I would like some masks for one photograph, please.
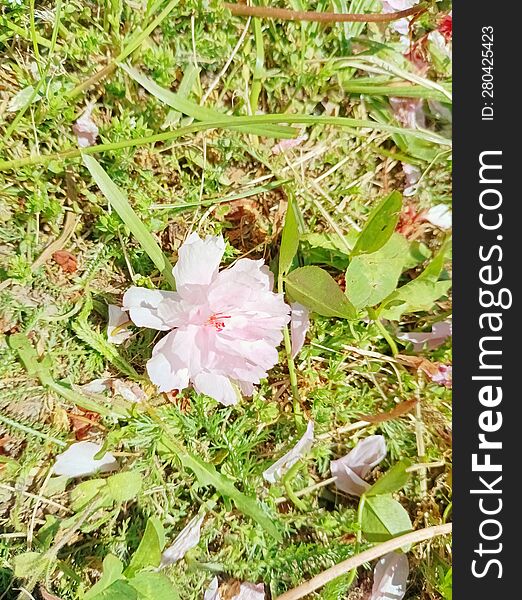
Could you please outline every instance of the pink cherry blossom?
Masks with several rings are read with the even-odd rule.
[[[381,435],[373,435],[362,440],[346,455],[339,459],[332,461],[330,465],[332,476],[336,477],[335,486],[342,491],[350,495],[359,496],[368,490],[370,486],[364,479],[372,469],[384,459],[387,451],[384,437]]]
[[[157,343],[147,364],[147,370],[151,380],[161,391],[182,390],[191,383],[197,392],[208,395],[225,405],[235,404],[238,400],[238,389],[247,396],[253,395],[254,387],[278,361],[277,347],[282,341],[284,327],[289,321],[289,307],[285,304],[283,296],[272,291],[273,277],[262,260],[240,259],[231,267],[218,272],[225,245],[222,236],[201,238],[194,232],[179,249],[178,261],[173,270],[177,286],[176,292],[131,287],[123,297],[124,309],[129,311],[131,319],[136,325],[170,332]]]

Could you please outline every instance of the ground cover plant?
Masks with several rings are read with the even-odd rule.
[[[2,0],[0,24],[0,599],[87,600],[320,598],[324,599],[451,599],[451,5],[446,0],[419,5],[411,0],[278,1],[253,17],[248,5],[172,0],[43,1]],[[340,13],[369,14],[357,21],[336,22]],[[331,15],[323,22],[313,21],[307,10]],[[286,9],[274,18],[266,9]]]

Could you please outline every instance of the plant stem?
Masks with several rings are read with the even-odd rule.
[[[283,332],[285,351],[287,356],[287,360],[290,382],[293,400],[294,416],[298,419],[302,414],[300,403],[297,375],[295,364],[292,354],[292,345],[288,325],[285,325]],[[284,287],[282,274],[278,275],[278,291],[280,294],[284,294]]]
[[[396,356],[399,352],[398,348],[395,342],[383,324],[377,316],[373,310],[370,314],[370,309],[368,310],[370,318],[374,319],[375,324],[389,345],[392,352],[393,356]]]
[[[375,13],[363,14],[299,11],[272,7],[254,6],[224,2],[223,6],[229,10],[233,15],[240,16],[261,17],[280,20],[303,21],[309,21],[326,23],[343,22],[388,22],[414,15],[425,10],[425,5],[419,5],[402,11],[387,13]]]

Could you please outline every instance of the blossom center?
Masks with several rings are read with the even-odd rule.
[[[213,327],[216,331],[220,332],[224,329],[225,325],[224,319],[231,318],[227,315],[216,314],[212,314],[206,321],[205,325]]]

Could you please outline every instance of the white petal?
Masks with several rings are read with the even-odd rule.
[[[355,496],[360,496],[368,490],[371,486],[360,477],[351,469],[342,462],[342,458],[331,462],[331,475],[336,478],[334,483],[337,488],[347,494]]]
[[[193,233],[189,237],[179,249],[178,254],[178,260],[173,269],[173,274],[175,278],[178,289],[188,285],[209,285],[217,273],[225,247],[223,236],[207,237],[204,240],[199,237],[197,233]]]
[[[295,358],[303,346],[310,324],[309,317],[309,310],[304,306],[296,302],[291,304],[291,320],[290,324],[291,334],[292,357]]]
[[[274,483],[282,477],[298,460],[306,455],[312,447],[314,439],[314,423],[309,420],[306,431],[297,444],[285,455],[263,472],[263,476],[265,480],[271,483]]]
[[[413,349],[416,351],[422,350],[425,346],[429,349],[434,349],[441,345],[446,339],[452,335],[452,323],[451,319],[446,321],[438,322],[433,325],[431,332],[406,332],[397,334],[397,338],[401,340],[408,341],[413,343]]]
[[[110,388],[111,378],[99,378],[85,384],[77,387],[82,391],[87,393],[96,394],[101,394]]]
[[[201,373],[196,375],[193,381],[194,388],[199,393],[204,394],[216,400],[226,406],[236,404],[239,400],[238,395],[231,382],[227,377],[221,375],[210,373]]]
[[[94,460],[94,456],[101,450],[102,446],[93,442],[83,441],[72,444],[64,453],[57,456],[53,471],[56,475],[63,475],[69,477],[80,477],[93,474],[97,472],[106,472],[118,469],[119,465],[114,456],[108,452],[103,455],[101,459]]]
[[[107,331],[108,341],[116,345],[120,344],[132,336],[132,332],[124,325],[131,320],[130,319],[128,313],[117,306],[110,304],[108,306],[108,320]]]
[[[163,552],[160,567],[164,567],[174,563],[184,557],[187,552],[198,544],[200,540],[200,532],[202,523],[205,517],[205,514],[194,517],[180,533],[176,538],[173,544]]]
[[[99,132],[97,125],[94,122],[92,118],[92,105],[80,116],[73,126],[73,131],[77,137],[78,145],[81,147],[86,147],[94,145],[98,136]]]
[[[209,586],[205,592],[203,600],[221,600],[221,596],[219,592],[219,583],[217,577],[214,577],[209,585]]]
[[[130,402],[137,403],[142,401],[146,399],[146,395],[140,387],[139,385],[130,381],[126,381],[119,379],[115,379],[111,382],[114,393],[121,396],[126,400]]]
[[[428,221],[432,224],[441,229],[446,230],[452,228],[452,213],[451,209],[447,206],[443,204],[438,204],[429,209],[424,215],[424,219]]]
[[[374,435],[366,438],[358,443],[348,454],[341,458],[331,462],[331,467],[332,475],[339,478],[335,483],[338,488],[351,494],[359,495],[367,489],[367,485],[363,480],[373,467],[380,463],[385,457],[387,452],[385,440],[382,435]]]
[[[370,600],[402,600],[405,594],[409,570],[408,560],[405,554],[395,552],[391,552],[380,559],[376,565],[374,571],[374,580]]]
[[[230,600],[265,600],[265,588],[263,583],[258,584],[254,584],[246,582],[245,583],[241,583],[239,593]]]
[[[175,292],[155,290],[132,286],[125,293],[123,297],[123,308],[129,312],[132,320],[137,326],[167,331],[172,328],[169,324],[170,320],[178,316],[179,295]]]

